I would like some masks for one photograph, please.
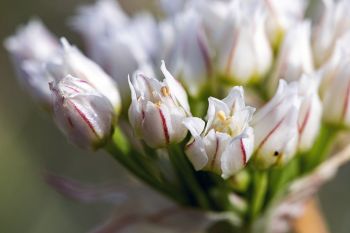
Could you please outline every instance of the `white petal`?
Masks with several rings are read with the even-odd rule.
[[[171,95],[173,95],[179,102],[182,107],[188,112],[190,112],[190,110],[187,96],[186,92],[179,82],[175,79],[174,78],[166,68],[164,61],[162,61],[161,70],[162,71],[165,78],[165,82],[166,82],[170,90]]]
[[[170,138],[169,137],[168,130],[169,112],[164,112],[157,106],[150,102],[146,102],[144,110],[144,118],[142,124],[142,134],[143,138],[148,145],[153,148],[157,148],[166,146],[169,142]]]
[[[200,135],[203,131],[205,126],[205,122],[201,119],[197,117],[188,117],[183,120],[183,123],[190,132],[194,138],[195,137],[200,136]]]
[[[245,167],[253,152],[254,142],[254,137],[253,130],[250,126],[243,134],[235,138],[233,138],[227,146],[221,157],[222,176],[224,179],[228,178],[236,173],[244,167]]]

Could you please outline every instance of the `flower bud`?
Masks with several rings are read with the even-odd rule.
[[[296,85],[288,85],[284,80],[280,80],[279,86],[275,95],[271,100],[254,115],[252,123],[252,127],[254,128],[255,138],[255,161],[258,167],[263,168],[267,168],[274,165],[284,164],[292,158],[297,150],[299,133],[298,130],[298,120],[300,105],[300,99]]]
[[[312,41],[312,45],[315,62],[316,66],[319,67],[327,61],[330,57],[338,39],[343,35],[350,30],[350,17],[349,13],[350,9],[350,2],[347,0],[343,0],[336,2],[332,0],[324,0],[323,3],[325,8],[321,18],[315,28],[313,32]]]
[[[246,84],[250,82],[255,82],[261,79],[270,69],[272,62],[272,51],[267,37],[265,31],[265,18],[261,11],[257,9],[252,13],[247,9],[244,8],[237,4],[235,4],[226,21],[221,38],[220,46],[218,54],[218,61],[219,71],[224,77],[229,79],[231,82],[241,84]]]
[[[187,130],[182,123],[183,119],[189,115],[189,106],[186,93],[182,86],[177,82],[167,70],[163,61],[161,69],[165,77],[164,82],[160,82],[156,79],[147,77],[144,75],[139,73],[134,76],[132,84],[129,80],[130,89],[131,89],[132,102],[129,109],[129,120],[137,135],[143,139],[148,146],[155,148],[164,147],[169,144],[173,143],[177,143],[183,140],[187,133]]]
[[[35,99],[37,101],[45,107],[50,108],[51,102],[51,95],[48,83],[52,81],[52,78],[46,72],[42,64],[52,57],[52,56],[60,50],[59,44],[56,39],[39,20],[31,20],[27,25],[19,29],[16,34],[6,39],[5,46],[11,55],[19,79],[22,84],[30,93]]]
[[[339,126],[343,126],[350,127],[350,114],[349,110],[350,106],[349,104],[350,92],[350,56],[348,48],[348,43],[343,44],[342,49],[339,47],[335,53],[334,58],[335,60],[331,59],[330,63],[325,66],[321,71],[322,77],[322,84],[323,112],[323,117],[326,122],[332,124]],[[339,62],[334,63],[337,60]],[[336,59],[338,57],[339,55],[339,59]]]
[[[114,108],[118,114],[121,107],[121,102],[119,93],[117,85],[99,66],[92,61],[86,57],[75,47],[70,45],[66,39],[62,39],[63,48],[61,53],[55,57],[47,64],[47,68],[51,75],[57,80],[59,80],[68,75],[71,75],[78,78],[86,81],[90,83],[96,90],[102,94],[110,101]]]
[[[222,100],[210,97],[206,124],[202,119],[194,117],[187,118],[184,122],[185,125],[192,134],[192,138],[186,146],[185,152],[189,159],[192,163],[196,170],[208,170],[220,174],[223,178],[227,178],[236,173],[245,166],[253,153],[254,139],[253,129],[249,125],[253,113],[255,109],[244,105],[243,87],[233,87],[228,96]]]
[[[279,46],[279,44],[283,38],[285,33],[293,26],[302,20],[304,15],[305,10],[307,6],[307,1],[301,0],[295,0],[291,1],[285,0],[265,0],[262,1],[267,13],[267,34],[271,43],[275,48]]]
[[[295,83],[289,85],[297,85],[298,91],[301,98],[301,103],[299,115],[298,119],[299,141],[299,147],[298,145],[299,152],[305,152],[311,149],[320,129],[322,116],[322,104],[320,98],[318,94],[319,82],[319,77],[315,75],[303,75],[299,81]]]
[[[294,81],[299,79],[303,73],[308,74],[313,71],[313,64],[310,41],[310,22],[304,22],[296,25],[288,31],[285,37],[278,57],[275,69],[272,75],[270,82],[270,93],[274,91],[278,83],[278,79],[284,79],[287,81]]]
[[[191,8],[178,16],[175,23],[176,25],[176,34],[178,35],[176,39],[173,58],[173,64],[175,76],[184,84],[190,95],[196,97],[201,94],[201,91],[208,85],[208,81],[213,74],[213,66],[207,38],[204,30],[204,26],[202,20],[197,12]]]
[[[113,107],[110,102],[105,96],[101,94],[91,85],[87,81],[68,75],[58,82],[50,83],[50,87],[53,94],[54,113],[53,114],[54,119],[62,132],[68,137],[70,141],[82,148],[87,149],[96,149],[102,146],[108,139],[110,137],[113,130],[113,118],[114,114]]]

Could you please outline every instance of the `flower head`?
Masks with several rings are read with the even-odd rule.
[[[326,66],[321,69],[322,81],[321,89],[323,104],[323,117],[326,122],[336,125],[350,127],[350,110],[349,112],[350,102],[349,100],[350,96],[350,69],[349,65],[350,61],[350,55],[348,49],[348,42],[339,47],[332,58]],[[349,41],[350,40],[345,40],[341,42]]]
[[[57,124],[63,133],[75,144],[84,149],[96,149],[104,144],[111,134],[113,127],[113,120],[114,114],[113,107],[108,99],[100,93],[89,83],[85,80],[79,79],[69,75],[57,82],[51,83],[50,87],[53,94],[54,113],[53,116]]]
[[[151,64],[160,51],[158,44],[159,30],[155,21],[154,17],[147,13],[139,14],[132,18],[127,16],[116,2],[111,0],[99,0],[96,4],[82,8],[78,15],[74,18],[73,23],[74,28],[81,34],[87,43],[88,55],[106,71],[118,83],[122,100],[125,106],[129,104],[130,94],[128,86],[128,75],[132,74],[135,70],[140,70],[146,74],[153,76],[154,74]]]
[[[318,134],[320,129],[322,116],[322,104],[318,93],[320,77],[315,73],[314,75],[303,75],[299,81],[292,84],[297,86],[301,99],[301,103],[298,120],[299,142],[298,148],[300,152],[304,152],[309,150],[313,145]]]
[[[175,21],[176,27],[176,33],[177,35],[174,49],[173,50],[174,54],[171,60],[174,72],[178,78],[182,82],[189,92],[190,96],[198,96],[204,88],[213,74],[212,56],[210,52],[208,39],[204,30],[203,22],[198,12],[191,8],[188,9],[188,10],[178,16]]]
[[[272,63],[272,51],[265,30],[265,15],[258,9],[254,9],[253,13],[250,7],[244,5],[242,6],[236,2],[233,4],[231,12],[225,21],[221,36],[218,52],[218,63],[219,71],[227,78],[235,83],[242,84],[246,84],[250,82],[255,82],[262,79],[269,70]]]
[[[142,74],[138,73],[134,76],[132,84],[129,80],[130,89],[131,89],[132,102],[129,109],[129,120],[137,135],[141,137],[150,147],[156,148],[163,147],[171,143],[177,143],[183,140],[188,130],[182,124],[183,119],[189,115],[189,106],[186,93],[182,86],[177,82],[167,70],[163,61],[161,69],[165,77],[164,81],[160,82],[156,79],[148,77]]]
[[[350,30],[350,17],[349,13],[350,9],[350,4],[348,0],[343,0],[336,2],[332,0],[323,0],[324,7],[324,11],[321,19],[314,29],[312,37],[312,45],[313,53],[315,60],[315,64],[319,67],[325,63],[330,57],[336,45],[338,39],[345,34]]]
[[[251,156],[253,151],[254,139],[253,129],[249,125],[253,113],[256,109],[245,106],[242,87],[233,87],[228,96],[222,100],[210,97],[206,124],[202,119],[194,117],[188,118],[183,122],[192,135],[192,139],[186,146],[185,152],[192,163],[196,170],[210,170],[222,175],[222,177],[227,178],[237,172],[246,165]]]
[[[276,66],[274,71],[271,77],[270,84],[270,91],[274,91],[277,85],[279,79],[284,79],[287,81],[294,81],[299,79],[303,73],[308,74],[314,71],[313,61],[310,42],[310,22],[305,21],[296,25],[288,31],[283,41],[282,45],[281,50],[277,59]]]
[[[46,72],[43,64],[55,55],[60,49],[59,43],[56,39],[46,28],[40,20],[31,20],[27,25],[20,28],[16,34],[6,39],[5,44],[6,49],[10,52],[14,65],[17,71],[17,74],[22,84],[39,103],[46,107],[50,108],[51,100],[49,87],[48,83],[53,80]]]
[[[307,1],[301,0],[286,1],[282,0],[263,0],[263,5],[267,13],[267,35],[268,35],[272,45],[275,47],[277,47],[287,31],[296,24],[300,22],[303,18],[305,10],[307,5]]]
[[[262,168],[267,168],[273,165],[285,164],[288,161],[293,157],[297,150],[299,133],[298,130],[298,121],[300,105],[300,99],[297,86],[295,85],[288,85],[284,80],[280,80],[279,86],[275,95],[271,100],[254,115],[252,123],[252,127],[254,128],[255,138],[255,160],[258,166]]]
[[[117,113],[118,113],[121,107],[121,102],[119,93],[117,85],[98,65],[86,57],[75,47],[70,45],[66,39],[61,39],[63,48],[61,53],[51,59],[51,61],[47,64],[47,68],[51,75],[58,81],[67,75],[71,75],[80,79],[87,81],[92,85],[111,102]]]

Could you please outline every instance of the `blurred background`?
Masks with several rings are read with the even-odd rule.
[[[77,6],[90,3],[92,0],[53,0],[49,1],[41,0],[0,0],[0,154],[0,233],[85,233],[108,217],[113,206],[98,204],[87,205],[65,198],[50,188],[43,179],[43,174],[48,171],[89,183],[120,182],[125,182],[125,172],[116,162],[103,153],[86,153],[67,143],[66,139],[62,136],[50,119],[36,106],[16,82],[14,71],[10,63],[9,58],[2,45],[3,39],[14,33],[17,26],[26,22],[33,17],[41,18],[46,25],[57,35],[66,37],[75,44],[80,44],[79,38],[68,28],[68,18],[74,14]],[[350,226],[350,206],[347,199],[350,195],[350,165],[342,169],[337,178],[323,188],[320,194],[320,201],[332,233],[348,233]],[[155,7],[155,1],[145,0],[125,0],[120,1],[125,10],[130,13],[138,9]]]

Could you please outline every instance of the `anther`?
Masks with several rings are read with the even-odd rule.
[[[225,121],[226,120],[226,116],[224,112],[220,110],[221,111],[218,111],[216,115],[217,115],[217,116],[221,121]]]
[[[161,86],[161,94],[162,92],[163,96],[167,97],[165,96],[169,96],[170,92],[168,87],[167,86],[163,86],[162,88]]]

